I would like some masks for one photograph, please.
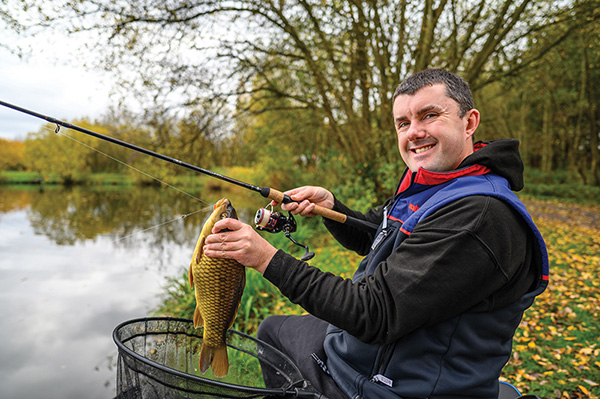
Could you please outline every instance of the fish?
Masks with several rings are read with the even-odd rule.
[[[200,369],[203,374],[207,371],[210,366],[215,377],[223,377],[227,375],[229,368],[226,341],[226,333],[232,326],[238,311],[246,280],[245,267],[233,259],[213,258],[203,255],[203,249],[205,238],[210,235],[216,222],[225,218],[237,218],[237,214],[229,199],[223,198],[216,203],[212,213],[204,224],[196,245],[189,268],[189,281],[191,286],[195,291],[196,306],[193,317],[194,328],[204,327],[202,344],[199,363]]]

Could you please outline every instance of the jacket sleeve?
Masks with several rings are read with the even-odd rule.
[[[506,297],[515,300],[526,292],[535,277],[530,271],[527,247],[531,239],[515,211],[502,201],[488,197],[469,197],[451,203],[423,220],[372,274],[355,283],[351,281],[320,270],[279,251],[273,258],[264,275],[271,282],[291,301],[299,304],[310,313],[346,331],[360,340],[369,343],[389,343],[422,326],[431,325],[470,309],[486,311],[497,305],[497,293],[507,291]]]
[[[357,228],[351,227],[344,224],[323,218],[324,225],[336,240],[347,249],[354,251],[360,255],[366,255],[369,251],[371,245],[375,237],[374,233],[365,232]],[[377,208],[371,209],[365,214],[352,210],[346,206],[336,198],[335,199],[333,210],[358,219],[363,220],[379,225],[382,220],[384,207],[388,205],[392,199],[388,199],[384,204]]]

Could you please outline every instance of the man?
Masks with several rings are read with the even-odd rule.
[[[316,204],[380,225],[375,236],[330,220],[323,220],[331,234],[344,246],[366,256],[350,281],[316,269],[269,245],[249,226],[228,218],[220,222],[206,241],[205,253],[209,256],[234,258],[244,265],[259,271],[293,302],[298,303],[311,314],[306,316],[273,316],[264,320],[259,329],[259,337],[286,352],[316,388],[330,398],[497,398],[500,371],[510,356],[512,338],[524,311],[547,286],[548,266],[546,249],[542,238],[523,205],[511,191],[523,188],[522,167],[516,139],[473,144],[473,137],[480,120],[467,83],[457,75],[441,70],[426,70],[411,76],[399,85],[394,95],[393,114],[400,154],[407,166],[394,196],[379,207],[364,214],[348,209],[327,190],[319,187],[302,187],[287,192],[295,202],[282,208],[308,217]],[[276,375],[265,375],[266,383],[275,383]],[[233,231],[221,233],[225,227]]]

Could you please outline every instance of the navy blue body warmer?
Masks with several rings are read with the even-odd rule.
[[[536,287],[512,305],[489,312],[466,312],[433,325],[419,328],[394,342],[384,345],[364,343],[342,330],[330,324],[324,344],[329,371],[340,388],[351,398],[496,398],[498,393],[498,378],[501,370],[509,358],[512,347],[512,338],[525,310],[533,303],[535,297],[545,289],[548,283],[548,257],[543,239],[525,207],[511,190],[506,179],[491,173],[459,177],[437,185],[429,186],[414,184],[398,195],[378,231],[376,239],[370,252],[362,261],[353,278],[355,282],[372,273],[412,232],[419,221],[450,202],[467,196],[482,195],[495,197],[511,205],[524,219],[537,239],[539,267],[539,278]]]

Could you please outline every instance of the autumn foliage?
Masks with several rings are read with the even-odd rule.
[[[504,370],[503,378],[515,385],[523,392],[536,394],[545,398],[598,398],[600,379],[600,344],[598,338],[600,334],[600,282],[598,278],[600,270],[600,207],[561,203],[550,201],[530,201],[526,203],[547,243],[551,272],[550,283],[546,292],[539,297],[531,308],[527,311],[514,339],[512,357]]]
[[[21,141],[13,140],[8,140],[0,138],[0,170],[24,170],[25,158],[24,152],[25,148],[25,144]]]

